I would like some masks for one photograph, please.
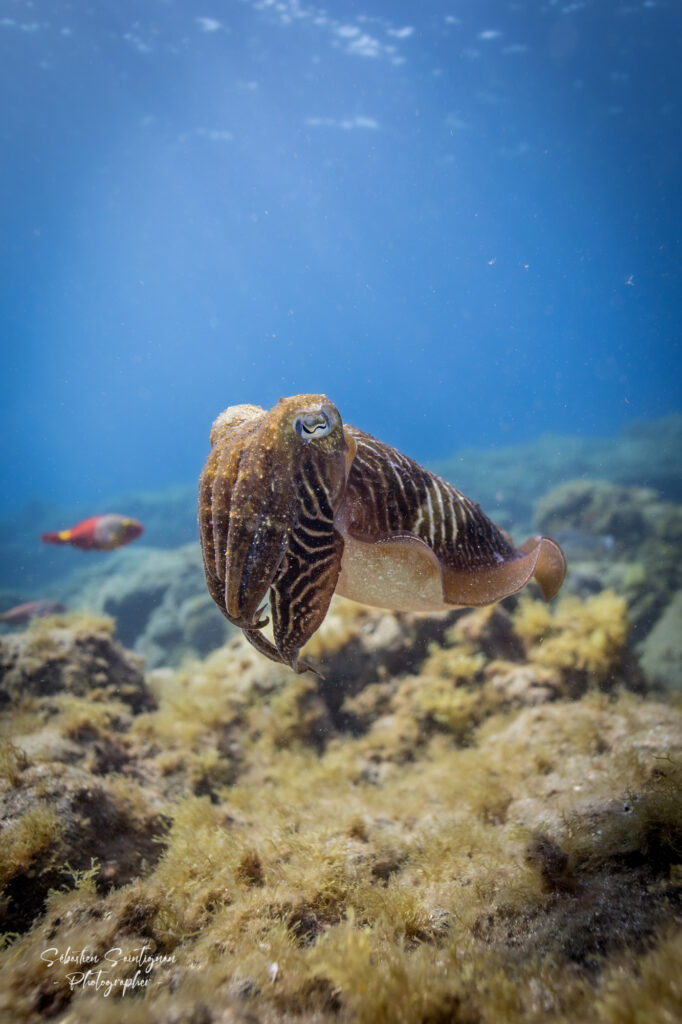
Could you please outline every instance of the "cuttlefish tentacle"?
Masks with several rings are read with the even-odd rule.
[[[547,537],[533,537],[518,548],[474,503],[443,480],[393,448],[342,422],[337,409],[322,395],[303,395],[281,400],[270,412],[254,406],[231,407],[217,418],[211,434],[212,448],[200,482],[199,515],[203,559],[210,593],[226,617],[244,630],[248,640],[263,654],[300,672],[312,667],[298,658],[300,649],[322,623],[334,592],[368,604],[399,610],[433,610],[489,604],[519,590],[534,576],[546,600],[554,596],[563,582],[567,564],[559,546]],[[269,594],[274,644],[261,631],[267,620],[260,617]]]
[[[286,664],[281,652],[267,638],[259,629],[243,629],[244,635],[251,645],[261,653],[273,661]],[[321,673],[312,665],[303,659],[297,658],[294,664],[290,666],[298,673],[300,674],[306,671],[310,671],[322,678]]]

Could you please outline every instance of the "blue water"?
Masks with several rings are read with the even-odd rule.
[[[33,499],[84,504],[84,512],[106,511],[107,496],[194,480],[200,472],[214,415],[231,403],[271,405],[283,394],[325,391],[346,419],[421,459],[444,458],[463,445],[498,446],[552,432],[585,436],[613,434],[626,423],[682,409],[681,265],[682,9],[678,2],[390,2],[333,3],[119,0],[90,3],[5,1],[0,9],[0,193],[3,332],[1,476],[5,509]]]

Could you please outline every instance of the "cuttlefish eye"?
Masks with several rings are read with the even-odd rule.
[[[332,429],[332,425],[328,416],[324,411],[320,410],[319,412],[303,414],[298,415],[294,420],[294,427],[299,436],[309,440],[313,438],[318,438],[323,437],[330,433]]]

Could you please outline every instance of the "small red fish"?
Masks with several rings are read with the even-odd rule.
[[[141,535],[144,529],[141,523],[134,519],[114,513],[110,513],[89,518],[66,530],[42,533],[42,542],[59,545],[69,544],[82,550],[111,550],[132,542]]]
[[[34,618],[60,613],[66,610],[63,605],[58,602],[45,599],[38,599],[15,606],[0,614],[0,622],[12,626],[25,624]]]

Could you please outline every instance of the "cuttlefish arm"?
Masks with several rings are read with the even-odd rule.
[[[244,629],[245,635],[251,644],[272,660],[285,663],[299,673],[308,670],[319,673],[309,662],[299,660],[299,651],[321,625],[325,617],[339,577],[344,544],[341,534],[335,529],[333,512],[328,492],[318,479],[306,479],[314,476],[308,464],[297,482],[297,491],[300,499],[284,556],[270,588],[270,607],[272,616],[274,645],[257,629]]]
[[[299,520],[293,528],[283,560],[270,589],[270,604],[273,626],[274,645],[258,630],[244,630],[247,639],[260,651],[273,660],[283,662],[298,672],[311,670],[319,674],[312,665],[299,659],[299,651],[321,625],[325,617],[338,580],[344,544],[342,536],[332,527],[324,531],[317,522],[313,530]]]
[[[229,408],[216,419],[211,430],[211,448],[201,476],[199,490],[199,530],[206,580],[211,596],[229,621],[240,628],[259,628],[269,620],[260,620],[258,609],[266,595],[270,580],[266,571],[245,577],[245,562],[252,570],[255,562],[248,554],[250,546],[244,535],[251,510],[240,504],[240,494],[234,495],[237,482],[250,460],[249,456],[266,416],[265,410],[256,406],[243,405]],[[274,574],[283,554],[271,553],[270,563],[275,562],[269,577]],[[235,550],[241,548],[240,558],[234,559]],[[273,539],[281,545],[281,534]],[[254,531],[258,526],[257,513]],[[248,599],[242,600],[240,592]],[[243,579],[245,587],[239,587]],[[261,532],[260,543],[264,544]]]
[[[334,526],[334,513],[327,490],[312,490],[303,486],[301,504],[291,531],[285,556],[270,591],[275,645],[285,662],[295,667],[299,650],[320,626],[324,620],[340,574],[344,543],[343,538]]]
[[[402,610],[440,610],[455,606],[463,607],[485,605],[515,593],[535,577],[546,600],[559,590],[567,568],[560,547],[548,537],[532,538],[518,548],[475,504],[440,478],[393,448],[348,425],[345,432],[356,442],[356,453],[337,522],[345,541],[344,563],[336,590],[341,594],[369,604]]]

